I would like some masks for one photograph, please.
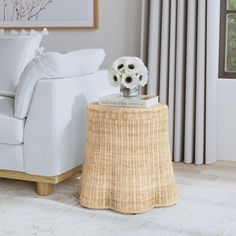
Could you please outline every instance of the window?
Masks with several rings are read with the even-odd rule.
[[[236,0],[221,0],[221,13],[220,34],[220,42],[219,63],[219,78],[235,78],[236,80]]]

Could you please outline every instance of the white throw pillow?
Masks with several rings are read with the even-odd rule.
[[[103,61],[105,57],[105,53],[103,49],[85,49],[71,52],[64,54],[53,52],[44,53],[35,58],[32,62],[28,64],[22,74],[17,88],[15,100],[15,117],[22,119],[26,118],[28,113],[33,94],[37,81],[44,79],[56,79],[63,78],[78,77],[86,74],[93,73],[98,70]]]
[[[39,47],[44,35],[48,35],[48,31],[45,27],[42,31],[38,31],[32,30],[29,31],[25,30],[21,30],[20,34],[23,35],[30,35],[32,39],[31,44],[31,49],[29,55],[29,60],[31,61],[35,56],[36,49],[37,51]]]
[[[1,29],[0,34],[0,96],[10,96],[14,97],[15,95],[16,89],[20,76],[24,69],[27,64],[34,58],[36,50],[38,49],[43,36],[46,32],[45,30],[38,32],[34,30],[28,31],[15,31],[13,30],[8,33]]]

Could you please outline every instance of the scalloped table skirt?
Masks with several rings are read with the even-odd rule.
[[[173,205],[177,203],[177,193],[172,164],[170,156],[168,136],[168,106],[161,104],[148,108],[129,108],[101,106],[95,103],[89,105],[88,110],[87,142],[85,159],[79,192],[79,199],[82,206],[95,209],[112,209],[119,212],[126,213],[139,213],[147,211],[155,207],[160,207]]]

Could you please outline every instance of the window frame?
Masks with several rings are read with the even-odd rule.
[[[236,10],[227,10],[227,0],[221,0],[220,11],[220,26],[219,50],[219,68],[218,77],[221,79],[236,79],[236,71],[234,72],[230,72],[225,70],[226,56],[226,49],[227,51],[226,44],[227,22],[227,14],[236,14]]]

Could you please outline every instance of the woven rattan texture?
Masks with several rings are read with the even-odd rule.
[[[176,187],[170,155],[168,137],[168,106],[160,104],[149,108],[122,108],[103,106],[93,103],[88,106],[87,119],[87,138],[86,155],[81,179],[79,192],[80,204],[85,207],[97,209],[105,209],[109,208],[124,213],[137,213],[144,212],[154,207],[169,206],[177,203],[177,196]]]

